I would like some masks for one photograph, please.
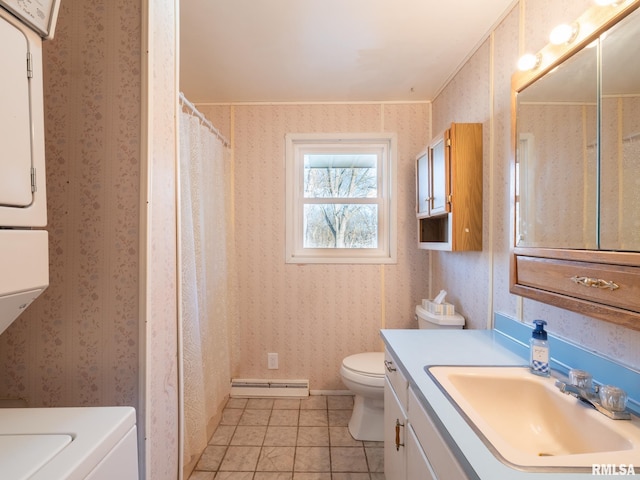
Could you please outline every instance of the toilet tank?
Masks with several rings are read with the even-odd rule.
[[[439,315],[433,314],[419,305],[417,305],[415,311],[418,322],[418,329],[462,329],[465,324],[465,318],[459,314],[449,315]]]

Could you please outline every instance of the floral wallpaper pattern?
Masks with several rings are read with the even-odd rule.
[[[138,405],[138,303],[140,115],[140,25],[141,19],[140,4],[124,1],[94,3],[77,0],[66,0],[62,2],[54,40],[43,43],[48,203],[48,227],[50,243],[50,287],[0,338],[0,396],[25,398],[30,406]]]

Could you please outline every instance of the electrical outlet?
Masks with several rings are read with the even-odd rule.
[[[278,353],[268,353],[268,369],[278,369]]]

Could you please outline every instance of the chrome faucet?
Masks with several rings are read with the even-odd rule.
[[[570,371],[570,383],[559,380],[555,381],[555,386],[562,392],[575,397],[584,403],[591,406],[601,413],[614,420],[628,420],[632,417],[627,409],[626,411],[626,393],[621,389],[617,387],[607,386],[591,386],[591,377],[587,372],[575,370]],[[577,375],[573,374],[578,371]],[[574,379],[578,376],[578,380]]]

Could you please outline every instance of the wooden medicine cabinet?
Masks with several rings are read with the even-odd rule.
[[[638,179],[640,175],[640,12],[640,0],[634,0],[606,6],[592,6],[574,24],[574,38],[562,45],[549,45],[537,54],[538,65],[531,70],[515,73],[512,79],[513,93],[512,115],[515,183],[514,236],[511,272],[511,292],[529,298],[634,329],[640,331],[640,200]]]
[[[478,123],[454,123],[434,139],[416,158],[416,210],[419,248],[426,249],[450,251],[482,251],[482,203],[483,199],[482,154],[482,125]]]

